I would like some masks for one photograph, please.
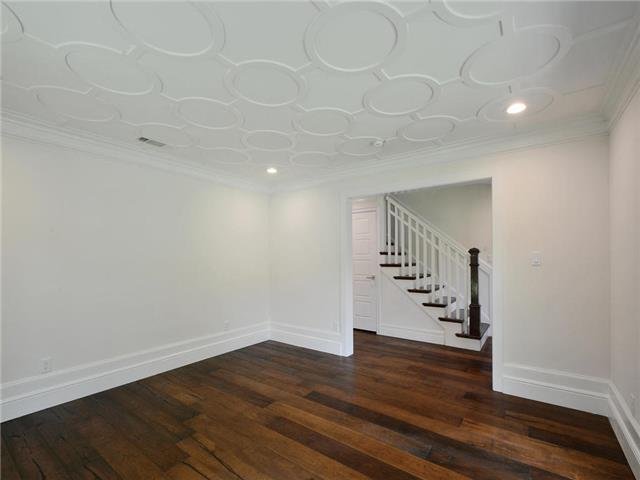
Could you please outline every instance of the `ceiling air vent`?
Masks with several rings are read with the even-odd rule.
[[[143,143],[144,143],[158,147],[162,147],[166,145],[166,144],[155,140],[144,137],[139,137],[138,140]]]

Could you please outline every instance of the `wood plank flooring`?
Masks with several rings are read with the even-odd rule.
[[[378,479],[383,480],[408,479],[633,479],[607,418],[491,392],[491,351],[473,352],[355,332],[355,354],[347,359],[270,341],[184,367],[2,424],[2,479],[166,479],[199,480]]]

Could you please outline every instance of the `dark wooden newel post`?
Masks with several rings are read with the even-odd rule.
[[[470,257],[470,294],[469,317],[469,335],[471,336],[480,338],[480,329],[481,307],[479,303],[479,283],[478,276],[479,260],[478,262],[479,249],[475,248],[471,248],[469,251]]]

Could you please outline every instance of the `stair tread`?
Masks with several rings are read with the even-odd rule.
[[[416,280],[416,276],[414,275],[398,275],[393,277],[395,278],[393,279],[402,280]],[[420,273],[419,278],[424,278],[424,274],[421,274]],[[428,276],[430,275],[428,274],[427,274]]]
[[[380,267],[395,267],[410,266],[410,264],[408,263],[403,263],[405,264],[399,263],[382,263],[381,262]],[[411,266],[416,266],[416,263],[412,263]]]
[[[449,317],[439,317],[440,322],[441,321],[453,323],[457,323],[461,324],[464,323],[464,319],[455,318]]]
[[[487,331],[489,327],[489,324],[485,323],[481,323],[480,326],[480,336],[473,336],[467,333],[456,333],[456,336],[462,338],[467,338],[479,340],[484,336]]]
[[[461,324],[464,323],[464,320],[460,319],[445,317],[439,317],[439,320],[444,322],[455,323]]]
[[[442,297],[436,302],[425,302],[422,304],[423,306],[436,307],[445,307],[449,305],[448,301],[448,297]],[[456,297],[451,297],[451,303],[453,303],[456,301]]]
[[[440,289],[440,285],[436,285],[435,288],[430,287],[430,288],[425,289],[415,288],[408,289],[408,292],[413,293],[429,294]],[[431,274],[427,274],[428,277]]]

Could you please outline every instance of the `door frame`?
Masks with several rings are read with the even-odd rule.
[[[352,200],[361,197],[384,195],[390,192],[485,181],[490,180],[492,187],[492,241],[493,245],[492,334],[492,386],[494,391],[503,392],[503,353],[504,349],[503,316],[503,275],[505,232],[502,209],[496,207],[497,191],[502,190],[502,180],[493,169],[482,167],[476,169],[452,171],[429,178],[408,179],[403,181],[380,182],[372,186],[348,188],[340,192],[339,204],[340,252],[340,283],[339,287],[340,297],[340,320],[341,354],[345,356],[351,356],[354,350],[353,343],[353,306],[352,271]]]
[[[381,250],[381,243],[383,236],[380,221],[382,217],[381,201],[382,197],[378,197],[376,200],[376,206],[367,206],[354,210],[353,203],[353,199],[349,199],[349,203],[351,207],[351,213],[359,213],[376,212],[376,247],[375,256],[378,257]],[[381,273],[379,264],[376,260],[376,289],[376,308],[377,312],[376,319],[376,329],[375,333],[378,334],[380,330],[381,310],[381,286],[380,275]],[[352,290],[351,296],[352,306],[355,299],[355,296]],[[351,270],[351,281],[353,286],[353,273]],[[353,235],[353,226],[351,225],[350,233]],[[352,333],[354,328],[352,325],[351,331]],[[352,258],[353,260],[353,252],[351,252]],[[353,321],[353,311],[352,313],[352,323]]]

